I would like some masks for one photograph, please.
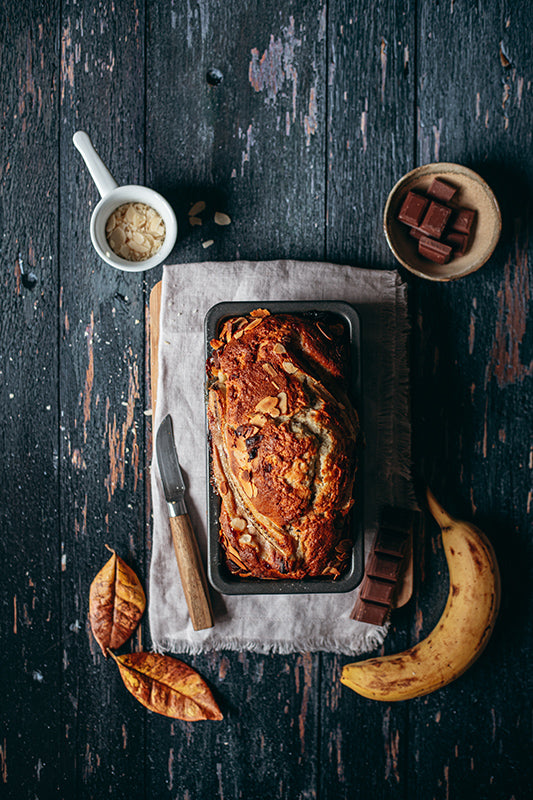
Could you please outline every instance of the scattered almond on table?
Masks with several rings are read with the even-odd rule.
[[[214,216],[214,220],[217,225],[224,226],[231,224],[231,218],[227,214],[217,211]]]

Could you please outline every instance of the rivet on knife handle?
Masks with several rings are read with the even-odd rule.
[[[213,618],[208,589],[197,541],[192,528],[188,514],[170,517],[170,524],[175,551],[183,589],[194,631],[213,627]]]

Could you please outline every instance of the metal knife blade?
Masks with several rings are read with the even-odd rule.
[[[184,497],[185,493],[185,485],[179,463],[173,432],[172,417],[168,413],[159,426],[156,438],[156,447],[157,459],[165,497],[171,516],[179,516],[187,513],[187,510]]]

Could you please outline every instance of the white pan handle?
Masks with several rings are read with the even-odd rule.
[[[81,154],[101,196],[104,197],[117,187],[118,185],[107,168],[94,148],[88,135],[83,131],[77,131],[73,137],[73,142],[75,146]]]

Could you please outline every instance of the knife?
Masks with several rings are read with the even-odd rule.
[[[194,631],[213,627],[213,616],[207,583],[198,545],[189,517],[185,501],[185,486],[178,459],[173,432],[172,419],[169,413],[160,424],[156,439],[156,448],[158,464],[169,514],[171,532],[183,589]]]

